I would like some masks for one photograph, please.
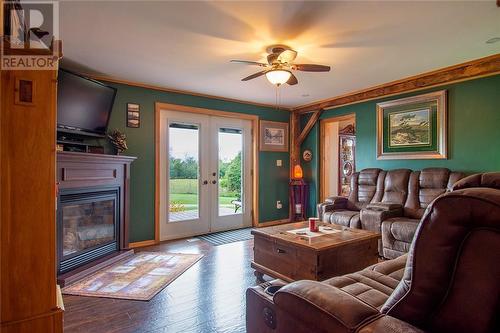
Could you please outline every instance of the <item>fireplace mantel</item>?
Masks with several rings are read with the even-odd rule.
[[[71,190],[78,191],[79,190],[86,191],[94,189],[98,190],[113,187],[119,189],[119,205],[118,209],[119,237],[118,241],[119,245],[119,251],[128,249],[129,243],[129,214],[130,168],[132,162],[136,159],[135,157],[119,155],[119,156],[99,154],[82,153],[74,152],[57,152],[57,181],[59,193],[67,192]]]

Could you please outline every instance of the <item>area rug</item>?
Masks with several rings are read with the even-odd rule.
[[[198,236],[198,238],[208,242],[215,246],[222,245],[235,242],[248,240],[253,239],[253,235],[251,233],[252,228],[245,228],[243,229],[234,230],[228,231],[220,232]]]
[[[184,254],[157,252],[139,252],[119,262],[104,268],[97,272],[82,279],[71,285],[67,286],[62,289],[63,294],[83,296],[89,296],[124,299],[147,301],[151,299],[159,292],[183,273],[204,256],[197,254]]]

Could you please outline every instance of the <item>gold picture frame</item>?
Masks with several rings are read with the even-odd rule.
[[[447,159],[447,90],[442,90],[420,95],[385,102],[377,103],[377,160],[410,159]]]
[[[260,120],[260,136],[259,145],[260,151],[284,152],[288,152],[289,148],[289,134],[288,123],[280,122]]]

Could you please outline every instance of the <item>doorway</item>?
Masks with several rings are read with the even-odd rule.
[[[198,113],[173,111],[164,108],[159,115],[159,176],[160,196],[159,223],[160,241],[252,226],[252,120]]]
[[[321,152],[320,171],[320,200],[323,201],[327,198],[333,196],[348,196],[350,191],[350,180],[351,176],[355,171],[355,145],[356,141],[355,132],[355,114],[347,115],[321,120],[320,127],[320,148]]]

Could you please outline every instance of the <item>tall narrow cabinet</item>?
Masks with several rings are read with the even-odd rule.
[[[0,277],[1,305],[0,309],[1,333],[38,332],[62,332],[63,310],[62,299],[56,283],[56,200],[55,174],[56,152],[56,98],[57,70],[27,70],[1,71],[0,150],[1,154],[0,173],[1,190],[0,195],[0,236],[1,240],[0,251],[1,268]]]

